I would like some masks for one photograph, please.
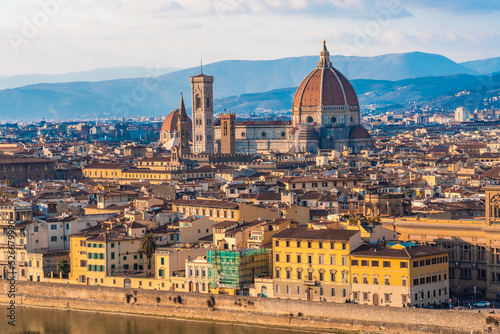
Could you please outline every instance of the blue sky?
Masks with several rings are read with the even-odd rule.
[[[456,62],[500,56],[500,1],[432,0],[191,0],[89,0],[85,1],[75,0],[0,0],[0,76],[30,73],[62,73],[102,67],[128,66],[173,67],[195,67],[203,57],[205,63],[228,59],[270,59],[317,54],[325,37],[331,54],[365,56],[416,51],[443,54]]]

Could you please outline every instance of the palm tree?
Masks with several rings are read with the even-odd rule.
[[[149,269],[151,269],[151,258],[152,256],[155,252],[157,247],[158,247],[155,240],[153,234],[149,233],[143,236],[140,247],[141,249],[146,255],[149,260],[148,270]]]
[[[60,259],[57,264],[56,269],[56,274],[60,276],[60,272],[65,278],[70,271],[70,266],[67,260],[65,259]]]

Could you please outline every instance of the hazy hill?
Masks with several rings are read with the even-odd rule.
[[[455,75],[449,76],[408,79],[398,81],[357,79],[351,81],[358,95],[362,109],[393,107],[394,108],[408,108],[427,105],[440,106],[447,108],[454,108],[460,106],[467,106],[472,110],[480,106],[484,106],[484,99],[500,95],[500,74],[490,76]],[[291,109],[293,96],[297,87],[293,87],[265,92],[229,97],[215,101],[216,110],[226,110],[240,114],[249,115],[256,110],[261,112],[266,109],[277,111],[287,111]],[[467,94],[457,94],[466,90]]]
[[[180,93],[184,91],[187,107],[190,107],[190,76],[199,74],[200,69],[196,67],[164,74],[156,78],[144,78],[122,79],[94,82],[44,83],[0,91],[0,117],[10,120],[21,119],[38,119],[44,117],[50,119],[69,119],[95,117],[157,115],[166,115],[179,105]],[[214,93],[216,98],[222,99],[232,96],[265,92],[297,86],[316,65],[319,56],[307,56],[274,60],[252,61],[231,60],[208,64],[203,67],[204,73],[215,76]],[[351,80],[360,79],[397,80],[409,78],[459,74],[475,74],[477,73],[442,56],[417,52],[403,54],[392,54],[374,57],[351,57],[335,56],[331,57],[332,63]],[[261,104],[273,109],[270,103],[263,99]],[[390,93],[384,92],[384,96],[391,97]],[[272,98],[287,103],[277,97]]]
[[[93,82],[118,79],[143,77],[152,76],[158,76],[175,71],[179,70],[179,68],[170,67],[157,69],[146,67],[116,67],[114,68],[100,68],[87,71],[73,72],[62,74],[31,74],[0,77],[0,89],[4,89],[20,87],[40,83],[57,83],[83,81],[88,81]]]
[[[471,61],[460,63],[460,65],[464,66],[481,74],[489,74],[497,72],[500,72],[500,57],[495,57],[497,58],[492,58],[480,60]]]

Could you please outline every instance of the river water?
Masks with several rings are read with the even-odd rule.
[[[153,317],[95,312],[50,309],[46,308],[16,307],[16,326],[14,327],[8,324],[7,305],[1,304],[0,334],[22,334],[26,331],[33,331],[29,334],[105,334],[109,333],[116,334],[152,334],[156,333],[167,334],[272,334],[298,334],[300,331],[295,331],[226,324],[217,324],[205,322],[190,321]]]

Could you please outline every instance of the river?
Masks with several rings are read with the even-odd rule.
[[[95,312],[26,307],[16,307],[16,326],[14,327],[8,324],[6,304],[0,304],[1,310],[0,333],[21,334],[28,330],[33,332],[29,334],[105,334],[109,333],[118,334],[152,334],[156,333],[167,334],[265,334],[273,333],[280,334],[297,334],[301,331],[294,331],[268,328],[194,321],[188,321],[166,318]]]

